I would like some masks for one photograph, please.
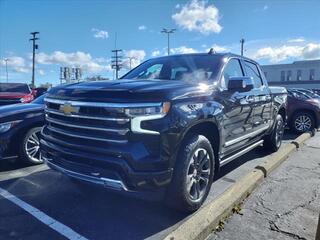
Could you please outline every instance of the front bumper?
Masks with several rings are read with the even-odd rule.
[[[173,169],[169,169],[160,171],[135,171],[124,161],[118,158],[116,162],[112,159],[107,157],[98,164],[92,164],[92,162],[98,163],[93,159],[86,159],[88,164],[77,162],[77,156],[73,155],[73,160],[63,158],[63,155],[56,155],[58,152],[50,148],[44,140],[41,140],[42,155],[47,165],[51,168],[71,177],[106,187],[111,189],[123,191],[153,191],[164,187],[171,182]]]

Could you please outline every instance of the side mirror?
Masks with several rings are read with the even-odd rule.
[[[228,87],[228,91],[235,91],[244,92],[252,90],[254,88],[254,84],[253,79],[252,77],[242,76],[244,77],[231,77],[229,78]]]

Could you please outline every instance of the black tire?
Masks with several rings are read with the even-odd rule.
[[[35,127],[33,128],[32,128],[28,131],[26,133],[23,137],[19,147],[19,156],[21,160],[22,161],[30,165],[34,165],[41,164],[44,162],[41,158],[41,156],[39,148],[40,135],[42,127]],[[30,150],[30,147],[35,147],[36,153],[35,151],[35,155],[33,155],[33,152],[28,151],[28,147]]]
[[[272,133],[265,138],[264,141],[264,145],[263,143],[264,148],[273,152],[276,152],[281,146],[284,130],[285,125],[282,117],[279,113],[276,118],[276,120],[273,127]]]
[[[292,129],[297,133],[302,133],[306,132],[311,131],[315,128],[315,120],[312,114],[311,114],[308,112],[302,111],[295,114],[294,115],[291,122],[291,129]]]
[[[192,212],[200,208],[207,197],[211,187],[214,175],[215,165],[215,161],[214,152],[209,140],[204,135],[188,136],[182,144],[176,162],[172,181],[166,193],[166,203],[171,207],[184,212]],[[189,186],[189,190],[187,189],[187,185]],[[195,196],[191,196],[193,192]]]

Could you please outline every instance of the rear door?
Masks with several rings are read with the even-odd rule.
[[[268,129],[271,123],[271,115],[272,100],[270,90],[267,85],[263,78],[262,73],[259,67],[256,63],[247,60],[243,60],[243,63],[246,75],[252,78],[254,82],[253,97],[254,95],[254,110],[252,118],[253,130],[257,135]]]

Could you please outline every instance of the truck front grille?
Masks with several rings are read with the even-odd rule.
[[[85,144],[99,144],[103,143],[116,144],[124,144],[128,142],[128,135],[130,128],[130,118],[125,115],[122,109],[117,106],[116,107],[104,106],[101,104],[85,102],[76,102],[72,101],[58,100],[47,98],[46,101],[46,108],[45,110],[46,114],[47,128],[50,132],[52,136],[60,140],[67,141],[70,143],[75,142],[77,143],[82,142]]]

